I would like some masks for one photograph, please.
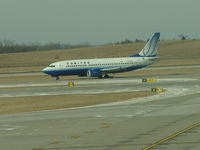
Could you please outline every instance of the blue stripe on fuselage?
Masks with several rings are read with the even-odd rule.
[[[87,71],[92,69],[96,69],[98,70],[110,68],[117,67],[122,67],[120,66],[112,66],[112,67],[96,68],[79,68],[75,69],[77,68],[71,69],[56,69],[52,70],[54,69],[44,70],[43,72],[50,75],[55,77],[59,76],[72,75],[81,75],[85,76],[87,75]],[[126,72],[142,68],[142,67],[146,67],[144,66],[129,66],[131,67],[124,68],[120,70],[113,71],[109,71],[109,73],[115,73]]]
[[[150,56],[140,56],[139,54],[135,54],[128,57],[156,57],[156,55]]]

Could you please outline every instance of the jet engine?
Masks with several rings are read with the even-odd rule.
[[[90,69],[92,70],[88,70],[87,73],[87,77],[97,77],[101,78],[102,76],[102,72],[100,70],[96,69]]]

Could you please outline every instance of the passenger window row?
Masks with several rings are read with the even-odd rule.
[[[99,64],[89,64],[89,61],[88,64],[90,66],[99,66],[112,65],[126,64],[133,64],[133,62],[129,63],[113,63]],[[73,63],[75,64],[74,66],[72,62],[72,65],[71,63],[67,63],[66,66],[67,67],[75,67],[82,66],[86,66],[86,64],[79,64]]]

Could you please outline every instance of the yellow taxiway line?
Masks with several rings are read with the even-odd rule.
[[[159,145],[175,137],[192,129],[196,127],[200,126],[200,122],[195,124],[194,124],[182,130],[167,137],[163,139],[156,142],[157,143],[152,144],[142,150],[149,150],[154,147]]]

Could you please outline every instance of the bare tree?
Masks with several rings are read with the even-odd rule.
[[[183,34],[180,34],[179,37],[181,40],[185,40],[188,39],[188,36]]]

